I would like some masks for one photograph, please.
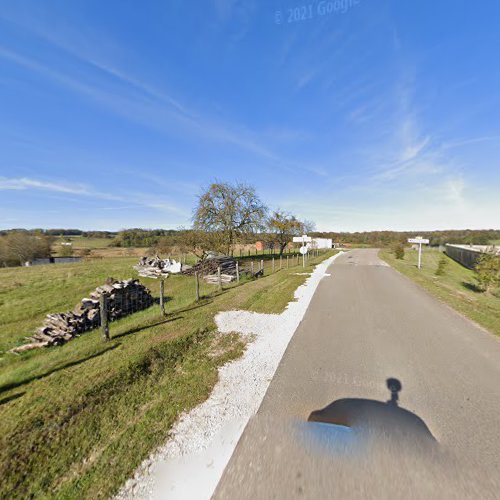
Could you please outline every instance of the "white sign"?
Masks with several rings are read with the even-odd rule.
[[[304,236],[294,237],[293,238],[293,242],[300,243],[310,243],[312,240],[312,238],[307,236],[308,235],[302,235]]]
[[[425,244],[429,244],[429,239],[425,239],[421,237],[415,237],[417,238],[412,238],[408,239],[408,242],[414,244],[418,244],[419,248],[418,249],[418,269],[421,269],[421,265],[422,245]]]
[[[307,246],[301,246],[299,250],[302,255],[303,255],[307,254],[308,250]]]

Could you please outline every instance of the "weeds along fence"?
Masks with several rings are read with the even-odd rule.
[[[299,269],[314,263],[315,259],[322,256],[331,250],[328,249],[314,249],[304,256],[297,252],[285,253],[281,255],[277,254],[261,254],[238,257],[234,257],[237,264],[237,272],[235,278],[229,282],[224,280],[222,272],[218,272],[217,275],[212,276],[208,283],[199,275],[195,276],[196,283],[195,286],[197,300],[203,296],[208,296],[216,290],[234,286],[242,281],[246,281],[250,279],[259,278],[284,270],[291,269]]]
[[[275,254],[262,254],[238,257],[232,257],[236,263],[235,268],[231,276],[227,275],[223,267],[216,268],[208,277],[200,272],[191,273],[187,276],[173,276],[169,279],[193,279],[192,287],[193,299],[196,301],[213,296],[223,290],[237,286],[242,283],[270,275],[282,271],[294,269],[298,272],[304,267],[315,263],[316,259],[331,251],[330,249],[314,249],[304,256],[297,252],[284,253],[283,255]],[[168,302],[162,299],[162,290],[168,296],[169,281],[165,280],[164,285],[160,286],[160,304],[166,304],[166,308],[162,308],[162,314],[169,314],[168,307]],[[175,260],[182,263],[194,263],[191,256],[181,255]]]

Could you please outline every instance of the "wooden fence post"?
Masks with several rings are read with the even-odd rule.
[[[255,262],[251,261],[251,273],[253,277],[254,274],[254,263]]]
[[[199,301],[200,299],[200,291],[199,280],[199,276],[197,271],[195,271],[195,281],[196,297],[196,301]]]
[[[109,332],[108,315],[108,309],[107,296],[103,293],[100,297],[100,314],[102,334],[103,339],[107,342],[110,338]]]
[[[236,276],[237,282],[238,284],[240,280],[239,267],[239,263],[240,262],[236,261]]]
[[[164,298],[164,279],[160,279],[160,309],[162,316],[165,316],[166,315],[165,311]]]
[[[272,271],[274,274],[275,270],[275,259],[273,255],[272,260]]]
[[[286,258],[286,268],[289,269],[289,255],[287,255]]]
[[[219,265],[217,269],[218,281],[218,287],[219,291],[222,291],[222,285],[221,272],[221,268]]]
[[[260,270],[262,270],[262,275],[264,275],[264,261],[263,258],[260,262]]]
[[[280,266],[279,268],[281,271],[282,267],[282,255],[280,255]]]

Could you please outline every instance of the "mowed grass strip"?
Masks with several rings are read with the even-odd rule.
[[[437,250],[433,249],[426,249],[423,253],[421,270],[417,269],[418,252],[413,250],[406,250],[404,260],[399,260],[394,257],[393,253],[387,250],[380,251],[380,257],[397,270],[410,278],[436,297],[496,335],[500,335],[500,299],[499,295],[481,293],[475,289],[474,271],[467,269]],[[443,275],[436,276],[439,260],[443,257],[447,260]]]
[[[111,341],[104,343],[98,330],[87,333],[61,347],[38,350],[18,356],[4,354],[0,362],[0,498],[109,498],[149,454],[167,438],[169,431],[181,412],[188,411],[208,397],[218,378],[218,367],[242,354],[244,345],[237,335],[221,336],[215,332],[214,316],[218,311],[251,307],[262,308],[262,296],[267,304],[278,296],[268,290],[280,292],[275,312],[293,298],[294,289],[308,277],[295,275],[300,268],[294,267],[257,280],[234,285],[220,293],[205,284],[202,293],[206,296],[198,303],[194,303],[194,278],[180,276],[168,278],[165,292],[173,299],[167,302],[168,318],[161,317],[157,305],[111,324]],[[26,311],[33,325],[47,313],[68,309],[110,274],[121,280],[134,274],[130,267],[135,260],[117,259],[112,261],[1,270],[0,281],[4,285],[3,301],[11,311],[3,314],[10,319],[8,326],[10,334],[5,333],[5,324],[1,324],[3,345],[16,345],[26,326],[22,311]],[[28,294],[34,287],[37,291],[31,300],[23,296],[22,289]],[[21,285],[7,286],[5,276]],[[157,293],[158,283],[147,283]],[[317,263],[331,254],[327,254],[310,262]],[[36,312],[30,312],[29,306],[32,302]]]

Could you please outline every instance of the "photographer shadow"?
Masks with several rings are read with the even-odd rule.
[[[362,435],[378,441],[389,442],[394,442],[398,444],[414,444],[419,446],[435,445],[437,442],[426,424],[419,416],[399,406],[399,393],[403,387],[398,379],[389,378],[386,382],[392,397],[386,402],[357,398],[348,398],[335,401],[322,409],[314,411],[309,415],[308,421],[342,426],[350,428]]]

